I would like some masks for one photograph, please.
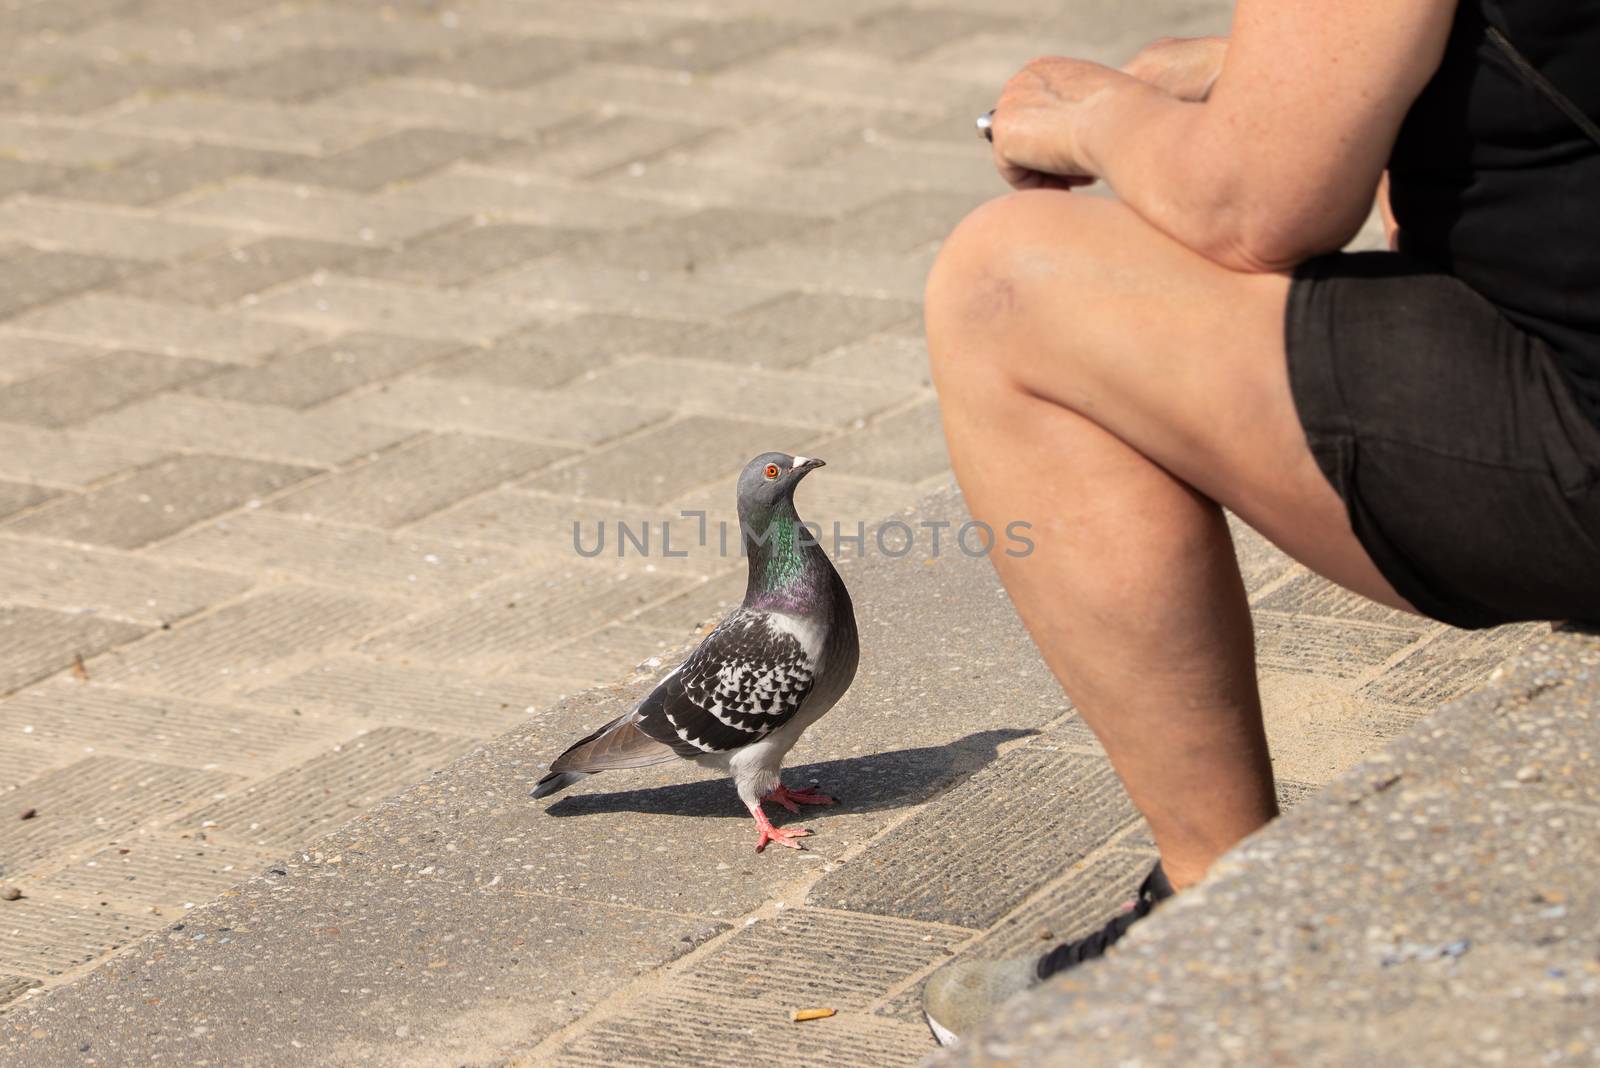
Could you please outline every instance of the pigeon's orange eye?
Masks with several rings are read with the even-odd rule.
[[[773,480],[777,479],[780,473],[779,467],[775,464],[768,464],[765,469],[765,477],[769,480]]]

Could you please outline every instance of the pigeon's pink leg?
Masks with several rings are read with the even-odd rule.
[[[772,801],[780,804],[790,812],[799,812],[798,805],[829,805],[837,803],[835,798],[821,793],[814,787],[806,787],[794,789],[786,788],[781,783],[761,799],[765,801]]]
[[[756,852],[763,852],[769,841],[797,850],[804,849],[801,845],[792,839],[811,835],[811,831],[803,828],[789,829],[779,829],[771,823],[758,802],[749,806],[749,810],[757,823],[759,835]]]

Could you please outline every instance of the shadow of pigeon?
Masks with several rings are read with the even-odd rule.
[[[823,791],[838,798],[841,812],[867,812],[887,810],[922,803],[961,782],[996,758],[1001,743],[1040,733],[1032,729],[992,729],[971,734],[945,745],[920,747],[793,766],[784,770],[784,781],[791,785],[805,785],[814,779]],[[547,815],[566,817],[625,812],[748,819],[728,780],[720,778],[638,790],[568,795],[545,809]]]

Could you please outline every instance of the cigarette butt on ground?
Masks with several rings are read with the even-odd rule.
[[[791,1015],[792,1022],[801,1022],[827,1018],[835,1015],[837,1010],[833,1008],[809,1008],[805,1009],[795,1009]]]

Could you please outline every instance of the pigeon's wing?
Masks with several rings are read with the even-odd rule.
[[[815,683],[815,663],[796,634],[766,613],[741,609],[726,619],[673,674],[667,677],[637,708],[636,723],[641,730],[686,757],[741,749],[778,729],[795,716]]]

